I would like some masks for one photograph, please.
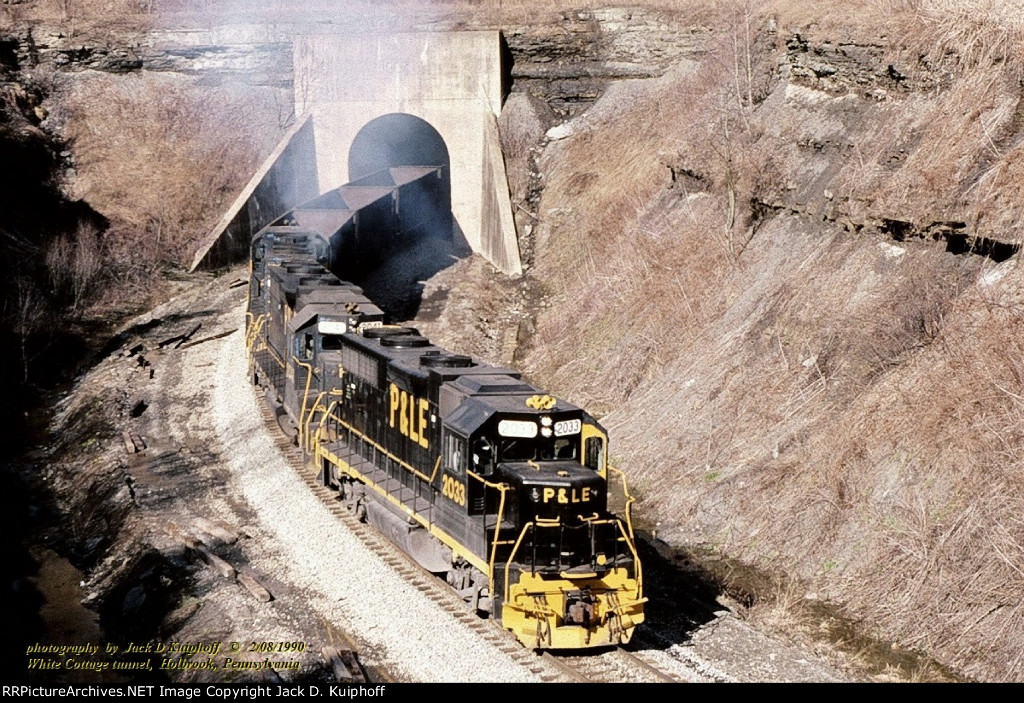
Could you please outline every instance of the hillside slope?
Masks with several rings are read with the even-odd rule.
[[[776,3],[720,15],[713,44],[698,66],[685,65],[655,80],[619,83],[545,148],[534,276],[548,287],[554,303],[540,314],[525,363],[536,380],[606,414],[616,457],[641,486],[642,509],[663,539],[678,547],[703,548],[794,579],[797,598],[834,602],[878,635],[982,680],[1019,680],[1024,674],[1018,596],[1024,586],[1021,473],[1024,382],[1024,282],[1017,264],[1024,202],[1019,196],[1024,150],[1020,33],[1011,15],[959,14],[960,9],[884,12],[867,1],[820,26]]]

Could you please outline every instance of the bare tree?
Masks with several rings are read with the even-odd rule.
[[[46,319],[46,300],[36,285],[28,275],[19,273],[15,276],[14,283],[15,295],[13,300],[14,306],[12,318],[12,325],[19,342],[24,382],[28,383],[30,359],[28,353],[28,342],[32,335],[44,326]]]
[[[76,311],[97,278],[102,268],[103,260],[99,235],[95,228],[86,224],[80,224],[73,235],[63,234],[53,240],[47,251],[45,260],[51,284],[56,292],[70,294],[72,298],[72,312]]]

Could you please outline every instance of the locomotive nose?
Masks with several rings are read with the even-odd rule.
[[[573,461],[502,463],[498,467],[504,479],[514,487],[516,495],[520,496],[519,515],[525,520],[559,521],[566,525],[575,525],[596,515],[604,515],[606,508],[606,496],[603,479],[593,471]]]

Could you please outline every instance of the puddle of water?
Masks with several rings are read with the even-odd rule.
[[[44,635],[49,642],[73,644],[96,643],[102,638],[102,632],[98,623],[98,615],[81,604],[84,594],[81,587],[83,575],[67,560],[48,549],[32,549],[32,555],[39,564],[38,573],[31,579],[44,598],[40,613],[44,623]]]
[[[37,589],[43,600],[39,613],[43,629],[37,645],[92,645],[102,650],[103,633],[99,625],[97,614],[82,605],[83,592],[81,586],[83,575],[70,562],[49,549],[36,547],[29,549],[38,566],[38,571],[29,580]],[[88,668],[91,663],[103,661],[105,657],[99,653],[94,655],[27,654],[24,661],[26,665],[33,659],[43,659],[56,663],[59,668],[27,669],[28,676],[31,681],[62,683],[100,683],[117,681],[110,673]]]

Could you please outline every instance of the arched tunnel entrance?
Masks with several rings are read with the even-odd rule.
[[[371,120],[362,127],[353,139],[349,150],[348,165],[350,185],[376,185],[379,178],[385,180],[397,169],[421,167],[440,167],[442,184],[422,194],[403,191],[405,219],[403,226],[415,231],[414,243],[391,256],[375,269],[353,277],[363,287],[367,295],[386,311],[392,319],[401,320],[415,316],[421,301],[424,280],[471,252],[453,220],[451,196],[451,172],[449,150],[441,134],[427,121],[407,113],[389,113]]]
[[[508,67],[499,31],[414,32],[382,36],[372,32],[319,33],[296,37],[293,57],[296,122],[247,184],[198,250],[192,266],[217,267],[249,253],[251,237],[292,209],[310,203],[344,183],[369,177],[369,188],[389,187],[386,179],[372,180],[374,172],[397,171],[392,188],[409,182],[411,169],[436,168],[445,175],[437,222],[450,223],[455,245],[469,246],[508,275],[520,275],[522,269],[497,121]],[[357,72],[324,70],[337,65],[359,66]],[[313,207],[323,208],[327,203],[318,201]],[[318,219],[306,212],[306,220]]]
[[[349,152],[348,164],[350,181],[354,181],[383,169],[399,166],[443,166],[450,175],[449,151],[442,137],[430,123],[414,115],[403,113],[389,113],[373,119],[361,128],[352,141]]]

